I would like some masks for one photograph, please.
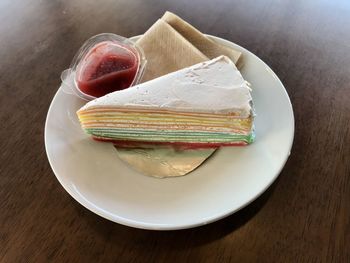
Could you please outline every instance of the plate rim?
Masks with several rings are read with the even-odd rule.
[[[58,95],[60,89],[59,87],[51,101],[45,120],[44,137],[45,151],[51,168],[55,176],[61,185],[70,196],[81,205],[90,211],[110,221],[130,227],[148,230],[158,230],[162,231],[187,229],[201,226],[220,220],[233,214],[252,203],[264,193],[275,181],[283,169],[290,155],[294,140],[295,134],[295,120],[293,108],[290,98],[286,89],[281,81],[272,69],[261,59],[256,55],[245,48],[231,41],[215,36],[208,34],[204,34],[216,42],[226,43],[224,44],[228,46],[233,44],[241,48],[266,66],[269,71],[283,88],[283,92],[286,96],[291,114],[292,130],[292,135],[289,142],[288,148],[288,152],[276,173],[271,177],[269,182],[258,192],[254,195],[246,202],[235,208],[224,213],[215,214],[204,220],[188,224],[184,223],[176,224],[163,224],[157,223],[155,224],[132,220],[107,212],[109,211],[102,212],[93,205],[69,189],[60,177],[52,164],[53,162],[50,158],[48,151],[48,137],[47,133],[48,119],[53,107],[53,103]],[[140,37],[143,35],[139,35],[128,38],[132,40]]]

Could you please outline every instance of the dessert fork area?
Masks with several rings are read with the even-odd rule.
[[[350,262],[350,16],[350,2],[346,0],[318,1],[266,0],[262,1],[244,0],[193,1],[149,0],[115,0],[97,1],[63,0],[59,1],[39,0],[28,1],[2,0],[0,4],[0,146],[0,262]],[[215,219],[203,218],[202,224],[187,229],[158,231],[139,229],[110,221],[90,211],[97,204],[81,205],[72,198],[61,185],[49,163],[45,146],[45,122],[51,102],[61,84],[60,73],[68,68],[76,52],[87,39],[101,33],[112,33],[129,38],[143,34],[167,11],[174,13],[203,33],[230,41],[253,53],[268,65],[268,71],[281,80],[289,96],[293,109],[295,125],[294,140],[289,157],[276,180],[247,205]],[[178,191],[184,195],[198,195],[202,185],[217,190],[220,185],[213,179],[219,178],[224,166],[212,169],[210,180]],[[195,176],[200,181],[200,172],[226,152],[216,152],[197,170],[183,178],[149,178],[141,180],[158,180],[166,185]],[[272,129],[278,136],[281,126],[257,125],[255,141],[250,145],[239,147],[244,151],[262,142],[261,133],[269,136],[264,129]],[[227,204],[216,196],[210,196],[208,205],[218,209]],[[193,57],[186,59],[200,62],[207,59],[207,54],[193,53]],[[72,158],[68,158],[67,166],[76,161],[75,154],[85,149],[71,147]],[[66,127],[58,117],[52,124],[64,134]],[[244,65],[244,53],[236,65],[244,73],[249,71]],[[90,140],[102,153],[107,143]],[[146,184],[132,184],[132,190],[143,192]],[[105,189],[100,185],[86,184],[85,189]],[[175,200],[176,206],[188,206],[183,199]],[[247,174],[245,183],[256,187],[255,183]],[[83,132],[78,122],[72,124],[79,134]],[[163,204],[163,211],[170,211],[171,202]],[[225,172],[233,178],[241,176],[233,171]],[[192,49],[181,42],[182,49],[191,53]],[[193,214],[206,206],[193,206]],[[166,192],[165,197],[159,194],[158,199],[170,200]],[[121,209],[128,209],[129,204],[118,204]],[[251,85],[253,100],[259,101]],[[151,193],[156,197],[158,188],[153,188]],[[256,111],[257,124],[262,116]],[[265,163],[261,163],[261,171],[268,167]],[[279,104],[272,96],[271,104]],[[72,177],[80,171],[72,169]],[[231,196],[230,191],[224,191],[225,196]],[[57,149],[64,146],[56,142]],[[72,141],[77,138],[61,138]],[[69,113],[68,118],[77,118]],[[127,194],[130,189],[122,189]]]

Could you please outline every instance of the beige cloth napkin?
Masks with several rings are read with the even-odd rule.
[[[225,55],[229,57],[236,65],[242,53],[240,52],[217,43],[207,37],[198,30],[191,25],[174,14],[168,11],[163,15],[162,19],[166,22],[190,42],[199,50],[209,58],[212,59],[221,55]]]
[[[150,80],[155,78],[204,61],[208,60],[208,58],[196,48],[187,40],[167,23],[160,19],[136,42],[144,51],[147,61],[145,71],[142,80],[142,82]]]
[[[167,11],[163,17],[156,22],[136,43],[144,50],[147,61],[147,63],[143,77],[142,82],[150,80],[155,78],[204,61],[211,59],[220,55],[225,55],[229,57],[236,63],[239,58],[241,53],[216,43],[205,36],[199,31],[189,24],[177,16]]]

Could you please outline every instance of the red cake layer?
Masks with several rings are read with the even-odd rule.
[[[97,141],[110,142],[119,147],[126,148],[139,148],[148,147],[153,145],[162,146],[160,145],[169,146],[173,146],[177,148],[186,149],[198,149],[213,148],[217,148],[223,146],[243,146],[247,145],[247,143],[243,141],[238,142],[224,143],[201,143],[195,142],[197,143],[175,142],[148,142],[130,141],[109,139],[92,136],[93,139]]]

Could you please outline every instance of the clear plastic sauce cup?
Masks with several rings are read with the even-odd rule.
[[[126,38],[110,33],[104,33],[95,36],[86,41],[76,54],[69,69],[62,72],[61,78],[64,85],[64,89],[68,94],[70,90],[76,95],[85,100],[91,100],[105,95],[112,92],[125,89],[136,84],[141,80],[146,61],[143,51],[133,42]]]

